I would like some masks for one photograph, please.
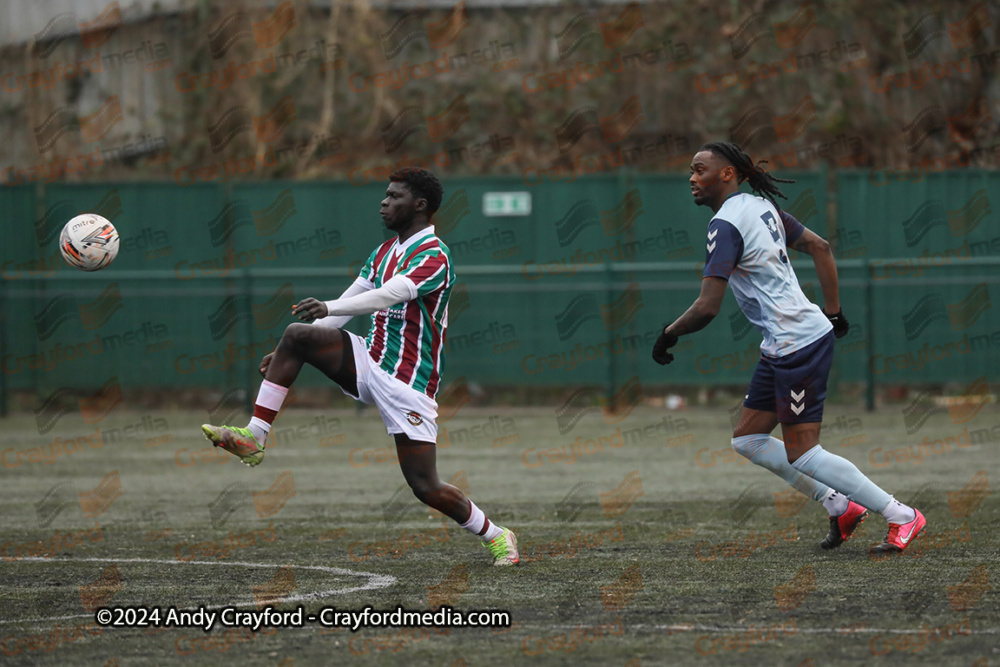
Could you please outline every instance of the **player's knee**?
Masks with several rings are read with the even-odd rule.
[[[749,435],[734,436],[731,441],[733,449],[739,454],[748,459],[750,459],[771,437],[767,434],[747,434]]]
[[[302,323],[291,323],[286,328],[282,335],[281,342],[285,343],[296,344],[306,339],[309,334],[307,330],[310,326]]]
[[[281,339],[279,345],[283,344],[294,348],[298,348],[309,343],[313,338],[317,331],[316,327],[302,323],[292,323],[286,327]]]
[[[732,447],[736,453],[741,455],[746,458],[750,458],[750,452],[745,436],[736,436],[735,433],[731,441]]]
[[[745,437],[753,434],[760,429],[756,429],[752,423],[741,420],[740,424],[735,427],[733,431],[732,437],[734,440],[741,437]]]
[[[411,490],[416,498],[425,504],[434,498],[439,494],[437,487],[428,478],[418,478],[408,480]]]

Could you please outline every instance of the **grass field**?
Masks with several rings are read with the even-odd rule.
[[[610,419],[594,410],[561,435],[554,408],[495,411],[465,407],[443,425],[449,435],[437,458],[442,477],[463,486],[492,519],[517,531],[524,559],[518,568],[491,568],[487,551],[459,527],[428,512],[405,489],[379,417],[340,404],[334,413],[289,409],[275,425],[281,440],[253,470],[207,448],[198,428],[206,412],[114,412],[98,423],[85,425],[80,414],[66,416],[41,436],[33,414],[2,421],[2,664],[116,665],[210,664],[273,665],[362,664],[399,665],[595,664],[600,665],[836,665],[873,664],[980,665],[1000,661],[1000,597],[997,590],[1000,498],[986,492],[997,480],[999,411],[989,404],[967,423],[953,423],[947,411],[937,411],[913,435],[906,435],[901,406],[873,414],[829,405],[824,446],[851,459],[884,488],[925,511],[929,527],[906,555],[885,561],[870,560],[867,547],[884,537],[885,520],[873,515],[855,540],[830,553],[818,548],[829,524],[820,505],[800,503],[775,476],[736,458],[730,447],[731,420],[725,408],[665,412],[644,406]],[[326,629],[315,624],[257,632],[232,629],[96,629],[92,610],[100,606],[255,607],[271,600],[281,609],[360,608],[429,610],[434,605],[511,611],[510,629]],[[52,462],[41,460],[55,446],[62,453]],[[574,461],[572,443],[583,443]]]

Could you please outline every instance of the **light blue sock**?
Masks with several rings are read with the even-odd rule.
[[[867,509],[883,514],[888,510],[893,498],[870,480],[849,460],[824,450],[820,445],[816,445],[791,464],[794,469],[831,487]]]
[[[733,438],[732,443],[734,450],[755,464],[769,470],[780,477],[791,486],[812,499],[821,502],[834,491],[828,486],[815,480],[808,475],[794,468],[788,461],[783,442],[767,434],[752,434]]]

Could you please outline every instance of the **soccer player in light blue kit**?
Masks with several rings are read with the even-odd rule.
[[[695,204],[710,207],[714,214],[708,226],[705,265],[700,295],[685,313],[663,330],[654,347],[653,360],[667,365],[675,358],[668,351],[682,336],[702,329],[718,314],[728,282],[744,315],[762,332],[761,358],[755,369],[732,440],[732,447],[750,461],[773,472],[802,493],[823,504],[830,514],[830,532],[820,545],[829,550],[847,541],[871,510],[884,516],[890,525],[884,542],[871,548],[873,558],[902,552],[924,528],[927,522],[920,511],[900,503],[866,477],[853,463],[822,448],[819,439],[827,380],[832,361],[835,337],[846,335],[849,325],[840,308],[837,269],[828,243],[777,206],[774,195],[784,197],[775,183],[791,181],[775,178],[753,162],[735,143],[717,142],[704,145],[692,158],[690,183]],[[823,311],[804,296],[786,253],[787,247],[812,255],[824,297]],[[758,196],[740,192],[739,185],[745,181]],[[784,441],[769,435],[780,422]]]

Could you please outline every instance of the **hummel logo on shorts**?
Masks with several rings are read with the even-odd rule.
[[[797,395],[794,390],[790,390],[792,401],[790,408],[797,415],[801,414],[805,407],[804,400],[805,390],[803,389]]]

